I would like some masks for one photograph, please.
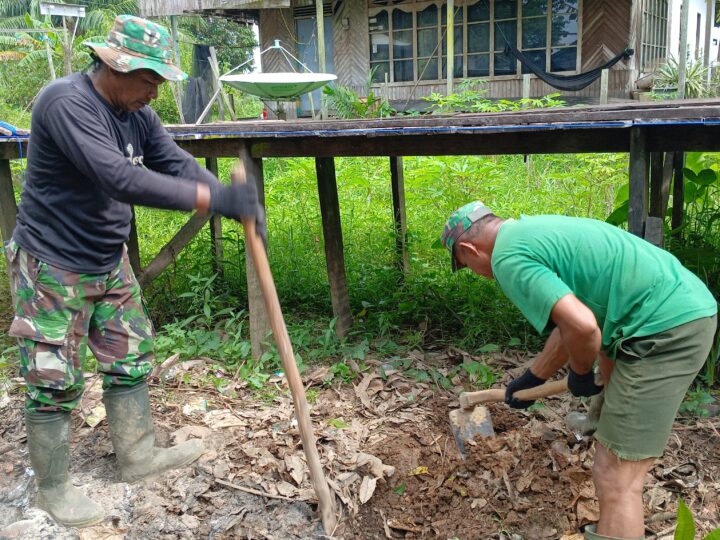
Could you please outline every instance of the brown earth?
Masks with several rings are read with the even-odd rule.
[[[358,375],[353,385],[320,386],[329,373],[321,367],[303,377],[313,396],[312,414],[324,469],[337,498],[341,519],[333,537],[348,539],[402,538],[485,539],[573,539],[581,527],[597,519],[597,506],[591,479],[593,447],[591,439],[577,440],[563,425],[566,411],[584,407],[569,396],[549,400],[536,412],[515,411],[502,404],[490,405],[496,437],[478,441],[461,460],[449,429],[448,410],[457,405],[456,393],[416,381],[382,363],[370,361],[371,369]],[[97,378],[92,378],[75,421],[71,471],[77,484],[104,506],[108,517],[102,524],[78,531],[58,526],[42,512],[32,508],[34,492],[22,421],[22,396],[15,390],[0,413],[0,538],[246,538],[261,539],[326,538],[314,510],[316,505],[292,411],[292,403],[280,378],[273,379],[260,396],[236,380],[221,392],[197,385],[208,372],[233,379],[202,360],[171,366],[158,375],[152,398],[161,446],[193,437],[202,438],[209,450],[192,466],[143,484],[127,485],[116,480],[115,460],[103,417]],[[667,451],[646,480],[645,508],[648,538],[672,538],[678,496],[691,507],[700,531],[706,532],[720,525],[717,496],[720,486],[720,420],[687,418],[677,421]],[[411,352],[414,367],[438,366],[445,370],[457,361],[455,353],[429,353]],[[516,375],[517,357],[498,355],[483,359]],[[259,497],[237,487],[267,494]]]

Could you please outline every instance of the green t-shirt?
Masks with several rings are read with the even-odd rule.
[[[609,224],[591,219],[547,215],[505,221],[499,230],[492,257],[492,270],[501,289],[540,333],[546,333],[554,326],[549,316],[555,303],[571,292],[594,313],[603,336],[602,345],[605,352],[614,359],[618,344],[624,339],[651,335],[697,319],[714,315],[717,311],[716,301],[701,280],[683,266],[674,256],[638,237]]]

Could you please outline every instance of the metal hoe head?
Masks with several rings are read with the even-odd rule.
[[[449,415],[451,428],[456,444],[463,459],[466,457],[466,442],[474,439],[478,436],[487,437],[494,437],[494,432],[490,414],[487,408],[483,406],[478,406],[471,410],[456,409],[451,411]]]

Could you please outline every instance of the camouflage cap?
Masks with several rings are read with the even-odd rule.
[[[492,213],[492,211],[480,201],[475,201],[465,205],[453,212],[446,222],[441,237],[441,243],[450,251],[452,270],[456,271],[466,266],[458,262],[454,254],[454,247],[459,238],[476,222],[482,218]]]
[[[105,41],[85,41],[83,44],[93,49],[103,62],[116,71],[126,73],[140,69],[150,69],[165,79],[175,81],[181,81],[187,78],[187,74],[173,64],[172,40],[166,27],[145,19],[130,15],[118,15],[115,20],[114,26]]]

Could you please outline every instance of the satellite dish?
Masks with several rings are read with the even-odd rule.
[[[271,73],[229,74],[221,76],[220,81],[246,93],[268,100],[293,100],[302,95],[324,86],[329,82],[336,80],[337,76],[333,74],[308,72],[269,72]]]

